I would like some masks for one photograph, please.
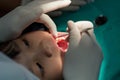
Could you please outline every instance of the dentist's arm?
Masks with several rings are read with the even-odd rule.
[[[93,27],[92,23],[88,21],[81,21],[76,23],[70,22],[69,21],[68,27],[69,25],[70,33],[69,31],[70,35],[70,40],[69,45],[70,43],[67,54],[65,56],[64,70],[63,71],[65,80],[98,80],[99,70],[102,58],[101,50],[98,46],[97,44],[92,37],[95,35],[89,34],[89,31],[87,34],[82,31],[84,31],[92,27]]]
[[[23,30],[24,29],[29,25],[32,23],[37,21],[38,22],[43,23],[49,28],[50,32],[54,35],[56,35],[56,26],[53,22],[50,17],[43,13],[46,13],[57,9],[60,8],[64,7],[69,5],[71,1],[69,0],[35,0],[25,5],[21,6],[18,7],[6,15],[1,18],[0,21],[0,42],[1,42],[13,39],[19,36],[20,34]]]

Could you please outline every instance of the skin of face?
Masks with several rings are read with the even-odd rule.
[[[43,31],[37,31],[29,33],[25,35],[24,35],[21,37],[13,41],[15,45],[16,49],[17,49],[21,52],[13,59],[17,62],[23,65],[32,72],[39,77],[40,77],[41,80],[62,80],[62,74],[63,58],[64,58],[63,54],[59,48],[58,47],[55,40],[51,34],[47,32]]]

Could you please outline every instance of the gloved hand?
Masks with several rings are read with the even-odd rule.
[[[63,12],[70,11],[68,12],[72,11],[76,11],[79,10],[81,6],[86,5],[88,3],[94,1],[92,0],[70,0],[72,1],[70,5],[71,6],[68,6],[64,8],[62,8],[58,10],[47,13],[48,15],[52,17],[56,17],[62,15]]]
[[[72,2],[69,0],[35,0],[33,1],[32,1],[29,3],[25,5],[20,6],[15,9],[6,15],[1,18],[0,21],[0,42],[6,41],[14,38],[18,37],[19,35],[22,31],[24,29],[29,25],[34,22],[36,21],[42,23],[44,23],[49,29],[51,33],[52,33],[55,37],[57,33],[56,29],[56,26],[52,20],[51,21],[50,17],[43,13],[46,13],[57,9],[60,8],[67,6]]]
[[[65,79],[66,80],[98,80],[98,78],[99,70],[102,58],[101,49],[100,49],[95,41],[93,33],[89,33],[93,31],[91,31],[86,34],[84,31],[88,29],[93,27],[92,23],[87,21],[80,21],[76,23],[74,23],[70,21],[68,24],[70,36],[69,41],[69,47],[67,52],[65,56],[65,60],[64,64],[63,75]]]

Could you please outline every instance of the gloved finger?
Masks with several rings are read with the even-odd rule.
[[[77,21],[79,22],[75,22],[75,24],[78,28],[80,32],[83,32],[93,28],[93,26],[92,22],[88,21]],[[65,29],[68,31],[68,28]]]
[[[48,28],[52,35],[56,37],[57,35],[57,31],[56,26],[54,22],[48,15],[44,14],[42,14],[38,20],[37,21],[37,22],[42,23]]]
[[[80,32],[83,32],[93,28],[93,26],[92,22],[88,21],[79,21],[75,23],[75,24],[78,28]]]
[[[75,11],[80,9],[80,7],[78,6],[71,6],[73,5],[60,9],[62,11]]]
[[[93,33],[93,29],[91,29],[87,31],[88,34],[91,39],[97,44],[97,42],[94,34]]]
[[[81,36],[78,29],[73,21],[68,21],[69,35],[69,46],[68,51],[71,51],[72,49],[77,47],[79,44],[81,37]],[[70,52],[68,52],[68,53],[69,53]]]
[[[72,0],[72,1],[71,5],[80,6],[85,5],[87,2],[84,0]]]
[[[26,5],[25,6],[28,10],[32,10],[32,12],[36,11],[39,12],[39,10],[42,11],[39,9],[42,9],[43,13],[46,13],[54,10],[68,6],[71,2],[70,0],[35,0]],[[34,10],[35,11],[33,11],[33,10]]]
[[[56,17],[62,15],[62,11],[56,10],[58,11],[54,11],[47,13],[47,14],[52,17]]]
[[[43,10],[45,13],[48,12],[55,10],[59,8],[62,8],[67,6],[72,2],[69,0],[56,0],[58,1],[54,1],[48,4],[44,5],[42,5]]]

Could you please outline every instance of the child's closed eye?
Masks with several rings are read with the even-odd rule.
[[[28,41],[25,39],[21,40],[24,42],[25,46],[30,47],[29,41]]]

